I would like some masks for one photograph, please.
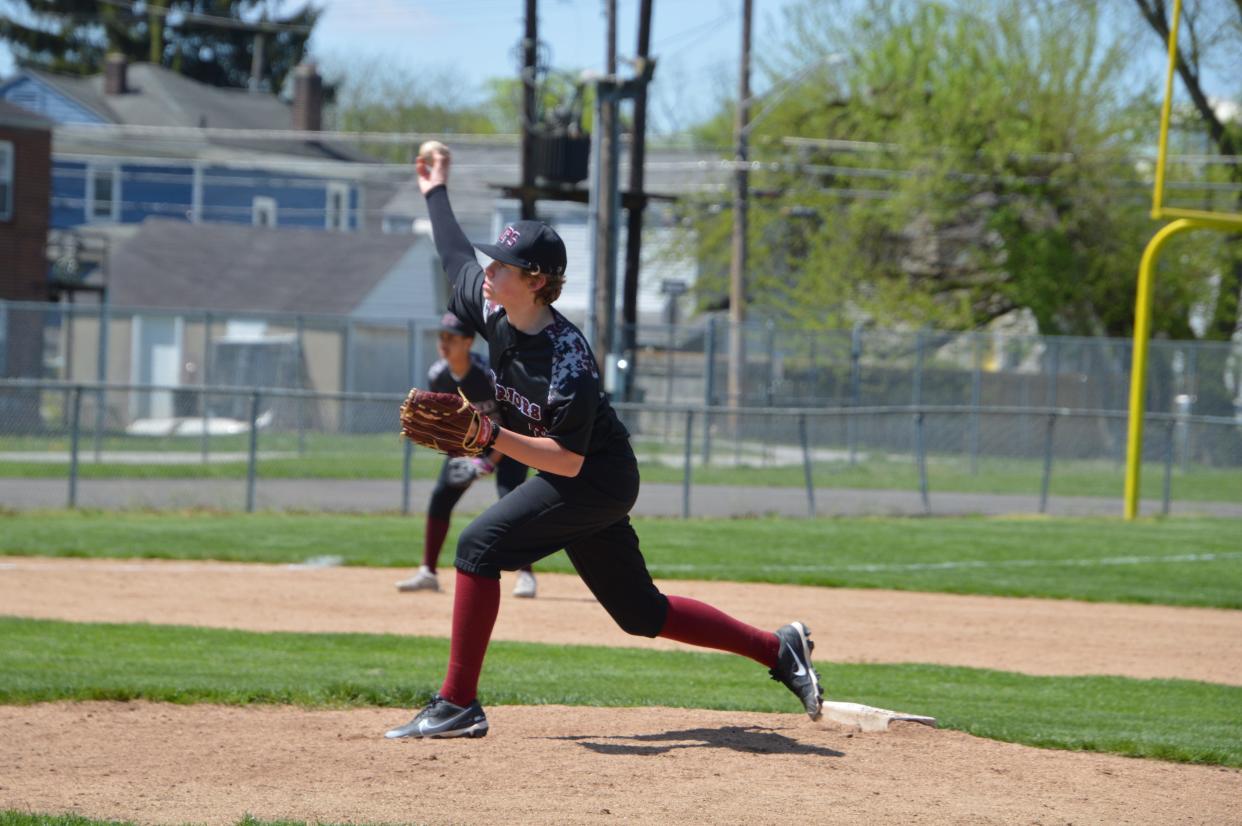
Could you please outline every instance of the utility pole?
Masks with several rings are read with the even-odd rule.
[[[148,4],[148,23],[150,34],[149,62],[154,65],[163,65],[164,38],[164,16],[154,11],[166,7],[168,0],[152,0]]]
[[[737,407],[741,404],[745,354],[742,326],[745,320],[745,276],[747,264],[748,196],[748,129],[750,98],[750,67],[752,0],[743,0],[739,86],[735,125],[736,152],[735,157],[735,189],[733,210],[732,253],[730,273],[730,299],[729,314],[730,324],[728,390],[728,399],[730,407]]]
[[[594,345],[597,358],[608,359],[615,350],[616,252],[617,202],[619,198],[617,175],[617,117],[618,99],[611,89],[606,94],[603,85],[596,85],[598,122],[593,127],[598,137],[600,168],[596,173],[599,184],[597,199],[598,215],[595,225],[595,272],[598,280],[594,291],[596,328]],[[616,79],[616,0],[604,0],[607,20],[605,75],[611,80]]]
[[[535,86],[537,66],[537,0],[526,0],[524,37],[522,42],[523,64],[521,75],[523,90],[521,113],[521,181],[520,216],[522,220],[533,220],[536,216],[534,189],[535,180],[534,147],[534,130],[536,114],[536,91]]]
[[[636,371],[637,303],[642,234],[645,203],[644,188],[645,144],[647,87],[645,83],[634,97],[633,120],[633,133],[631,142],[629,190],[634,201],[627,214],[627,238],[622,310],[623,330],[620,350],[631,363],[625,374],[623,399],[629,400],[632,377]],[[652,0],[641,0],[636,55],[636,70],[641,76],[649,58]]]
[[[253,37],[252,60],[249,88],[249,92],[258,92],[261,88],[265,57],[265,36],[262,28],[256,28]],[[266,3],[261,16],[260,23],[266,22],[268,17]]]
[[[265,58],[265,40],[263,31],[255,31],[253,39],[252,61],[249,91],[256,92],[260,90]]]

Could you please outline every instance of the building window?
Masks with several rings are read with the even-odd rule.
[[[349,230],[349,188],[347,184],[342,182],[331,182],[327,185],[326,196],[326,216],[325,225],[327,229],[345,231]]]
[[[91,166],[89,172],[87,194],[88,212],[87,217],[89,221],[113,221],[118,219],[120,202],[120,190],[118,170],[114,167],[105,166],[97,167]]]
[[[252,222],[254,226],[273,227],[277,225],[277,204],[274,198],[263,196],[255,196],[252,202]]]
[[[14,146],[12,142],[6,141],[0,141],[0,220],[6,221],[11,220],[13,213],[14,169]]]

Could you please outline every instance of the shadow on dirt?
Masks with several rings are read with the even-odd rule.
[[[746,753],[807,755],[825,757],[843,757],[844,753],[828,748],[802,743],[769,728],[728,726],[719,728],[698,728],[653,734],[628,735],[585,735],[554,737],[549,739],[576,741],[585,748],[604,755],[636,755],[641,756],[665,754],[675,749],[704,748],[720,748]]]

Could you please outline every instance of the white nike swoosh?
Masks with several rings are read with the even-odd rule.
[[[418,730],[421,735],[426,732],[428,721],[425,719],[419,722]]]
[[[805,676],[807,672],[805,666],[798,656],[795,650],[790,646],[791,653],[797,664],[797,668],[794,673],[795,678]]]

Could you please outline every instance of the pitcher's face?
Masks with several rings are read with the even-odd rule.
[[[543,279],[527,277],[521,269],[505,263],[493,260],[485,269],[485,277],[483,285],[483,294],[485,299],[511,310],[514,307],[526,306],[534,303],[534,295],[541,285]]]

